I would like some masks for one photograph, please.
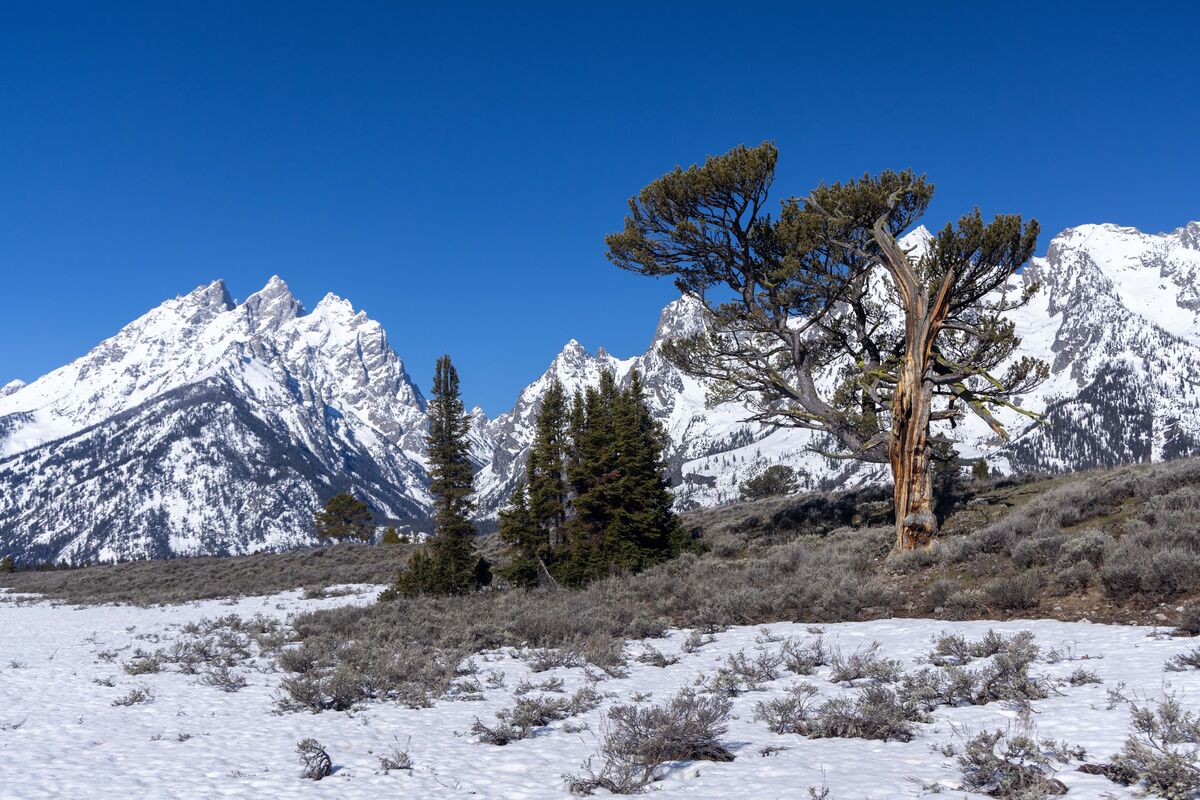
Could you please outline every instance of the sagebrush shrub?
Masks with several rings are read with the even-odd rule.
[[[1131,714],[1131,732],[1121,752],[1115,756],[1104,772],[1111,779],[1127,785],[1139,783],[1150,793],[1171,800],[1188,800],[1200,792],[1200,717],[1183,709],[1176,698],[1168,697],[1156,707],[1134,705]]]
[[[984,590],[987,603],[994,607],[1010,611],[1032,609],[1039,604],[1042,585],[1042,576],[1035,570],[1030,570],[1013,577],[1000,577],[988,583]]]
[[[567,777],[569,789],[575,794],[591,794],[601,788],[615,794],[627,794],[641,791],[653,780],[655,770],[664,763],[675,761],[732,761],[735,757],[721,740],[726,733],[731,704],[727,699],[699,694],[684,689],[664,704],[654,706],[618,705],[608,711],[604,740],[599,755],[603,763],[598,773],[589,762],[585,767],[585,775]]]
[[[1059,533],[1050,533],[1020,540],[1012,549],[1011,554],[1012,559],[1021,567],[1026,568],[1050,564],[1058,558],[1064,545],[1068,540],[1069,536]]]
[[[1200,646],[1190,651],[1174,655],[1165,663],[1165,670],[1173,672],[1181,672],[1200,669]]]
[[[861,680],[868,680],[880,683],[890,683],[898,679],[902,671],[902,665],[899,661],[882,657],[878,654],[879,642],[874,642],[864,649],[858,650],[845,657],[839,648],[835,650],[830,660],[831,669],[830,681],[836,683],[850,683]]]
[[[154,694],[148,686],[133,687],[127,694],[113,701],[112,704],[114,707],[121,706],[130,706],[145,703],[152,702],[154,698]]]
[[[1186,635],[1193,636],[1200,635],[1200,605],[1194,604],[1186,605],[1181,613],[1180,620],[1175,632],[1179,635]]]
[[[963,777],[964,787],[993,797],[1026,800],[1067,793],[1067,787],[1053,776],[1052,759],[1043,750],[1033,736],[1024,733],[1012,734],[1000,730],[982,732],[966,742],[962,755],[957,758]]]
[[[782,662],[786,669],[799,675],[811,675],[817,667],[829,665],[830,654],[824,643],[823,637],[819,635],[813,639],[803,643],[798,640],[790,639],[784,643],[780,654]]]
[[[772,681],[779,677],[777,671],[783,660],[780,655],[764,651],[752,658],[746,655],[744,650],[729,655],[717,671],[706,683],[706,690],[729,697],[737,696],[745,692],[761,690],[764,683]]]

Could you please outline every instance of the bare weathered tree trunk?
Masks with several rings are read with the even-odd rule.
[[[892,396],[892,423],[889,447],[889,457],[894,479],[894,503],[896,522],[896,549],[909,550],[930,545],[937,534],[937,522],[933,506],[932,468],[928,438],[932,413],[933,385],[928,381],[934,345],[947,313],[949,296],[955,277],[952,270],[942,277],[936,295],[931,299],[927,288],[914,269],[914,264],[885,229],[882,220],[875,225],[875,235],[884,256],[884,264],[894,280],[905,316],[905,355]]]
[[[932,476],[928,445],[928,437],[932,399],[931,387],[925,384],[923,365],[916,362],[920,355],[910,352],[901,371],[892,402],[893,425],[889,448],[889,457],[894,479],[894,501],[897,537],[896,546],[898,550],[909,550],[928,546],[937,534],[937,524],[933,509]]]

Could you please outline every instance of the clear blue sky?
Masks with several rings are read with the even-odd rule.
[[[466,402],[500,413],[571,337],[626,357],[644,348],[672,285],[617,271],[604,258],[603,235],[621,227],[627,197],[661,173],[739,144],[774,139],[781,150],[777,197],[882,168],[914,167],[938,184],[930,227],[972,208],[1037,216],[1048,234],[1080,223],[1110,221],[1160,232],[1200,217],[1200,69],[1193,4],[1003,3],[552,3],[546,4],[6,2],[0,10],[0,380],[31,379],[70,360],[162,300],[222,276],[241,298],[279,272],[308,307],[331,290],[383,322],[415,380],[427,390],[436,355],[449,351],[460,369]]]

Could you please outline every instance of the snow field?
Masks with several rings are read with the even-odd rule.
[[[603,679],[594,686],[607,697],[598,709],[539,729],[531,738],[500,747],[478,743],[469,731],[476,717],[493,726],[496,712],[513,705],[519,682],[561,678],[565,696],[589,683],[585,669],[562,667],[535,674],[515,650],[477,654],[482,700],[439,700],[429,709],[373,702],[351,712],[277,713],[275,699],[283,675],[260,657],[254,669],[238,669],[249,685],[229,693],[172,670],[129,676],[121,666],[139,646],[148,651],[171,644],[186,623],[234,614],[247,618],[258,614],[283,621],[297,612],[372,601],[378,587],[354,587],[358,594],[307,601],[299,593],[151,608],[55,605],[32,597],[0,594],[0,755],[6,768],[0,782],[0,798],[201,798],[388,797],[566,798],[563,778],[599,749],[604,711],[616,703],[657,703],[713,674],[732,653],[778,652],[787,637],[807,642],[819,634],[803,623],[753,627],[733,627],[692,653],[681,652],[689,631],[673,631],[664,639],[627,643],[628,677]],[[824,697],[855,691],[829,682],[830,667],[804,678],[785,672],[759,690],[736,696],[725,742],[737,757],[732,763],[669,764],[656,786],[670,796],[702,798],[790,798],[807,796],[807,787],[829,786],[833,800],[924,796],[936,784],[952,797],[984,797],[961,791],[958,764],[941,750],[981,731],[1017,723],[1018,709],[1006,703],[938,709],[909,743],[775,735],[753,717],[754,706],[801,682],[813,683]],[[902,661],[906,670],[921,668],[935,636],[948,631],[977,641],[990,629],[1006,634],[1032,630],[1043,652],[1030,672],[1053,680],[1059,693],[1032,704],[1038,735],[1086,748],[1089,761],[1105,761],[1121,747],[1128,731],[1128,705],[1109,706],[1109,688],[1143,701],[1173,693],[1189,711],[1200,709],[1200,672],[1163,672],[1164,661],[1197,645],[1150,628],[1050,621],[960,622],[894,619],[820,626],[826,644],[848,654],[879,641],[879,655]],[[295,744],[308,736],[321,741],[334,761],[334,774],[319,783],[301,779]],[[1077,798],[1133,797],[1132,791],[1068,766],[1056,775]],[[414,769],[384,774],[378,759],[396,747],[409,753]],[[664,668],[635,661],[648,645],[680,661]],[[149,688],[154,700],[128,706],[112,705],[136,687]],[[1103,683],[1069,686],[1065,679],[1081,666],[1097,675]],[[503,687],[490,685],[488,677],[503,671]],[[1050,649],[1058,650],[1063,660],[1047,662]],[[121,651],[108,662],[100,654]]]

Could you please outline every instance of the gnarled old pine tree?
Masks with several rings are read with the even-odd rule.
[[[805,197],[784,199],[777,218],[767,211],[767,198],[775,173],[777,150],[770,142],[753,148],[739,147],[686,169],[677,168],[633,196],[623,231],[606,237],[609,258],[619,267],[650,276],[673,276],[680,291],[704,304],[708,312],[707,331],[666,345],[663,353],[689,374],[715,380],[709,402],[739,398],[750,406],[752,420],[824,433],[814,445],[827,455],[890,465],[894,480],[898,549],[926,546],[938,532],[933,509],[932,460],[953,457],[945,436],[930,437],[931,423],[956,423],[967,410],[981,416],[1002,439],[1008,436],[992,412],[997,407],[1017,408],[1016,399],[1046,377],[1044,363],[1014,356],[1019,342],[1005,313],[1028,302],[1036,286],[1013,292],[1008,279],[1033,255],[1038,226],[1017,216],[999,216],[986,225],[977,210],[943,229],[920,250],[906,252],[897,240],[925,214],[934,186],[910,172],[886,172],[841,184],[821,185]]]

